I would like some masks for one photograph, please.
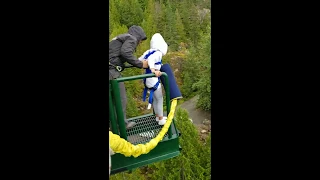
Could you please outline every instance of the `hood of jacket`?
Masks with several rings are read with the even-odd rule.
[[[150,44],[151,49],[155,49],[159,50],[164,56],[167,52],[168,48],[168,46],[163,37],[162,37],[160,33],[155,33],[152,37],[150,43]]]
[[[145,33],[143,29],[139,26],[134,25],[132,26],[128,29],[128,33],[136,38],[138,42],[144,40],[148,39],[147,38]]]

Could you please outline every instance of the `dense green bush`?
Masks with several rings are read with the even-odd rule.
[[[176,125],[182,135],[179,139],[179,143],[182,148],[181,154],[177,157],[156,163],[149,165],[149,167],[153,172],[150,178],[154,180],[161,179],[164,177],[168,180],[193,179],[210,179],[211,170],[210,169],[210,144],[205,145],[199,140],[198,135],[198,131],[189,119],[188,112],[182,109],[178,109],[176,113],[175,120]]]

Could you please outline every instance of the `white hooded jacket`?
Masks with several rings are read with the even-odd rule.
[[[160,62],[161,62],[162,58],[162,56],[166,55],[168,48],[168,46],[164,39],[161,35],[160,33],[155,33],[152,37],[150,43],[150,49],[145,52],[139,59],[141,61],[145,60],[144,57],[151,51],[157,50],[153,54],[148,57],[147,62],[148,60],[148,65],[150,69],[153,68],[156,70],[160,70],[161,66],[162,65],[155,65],[155,63]],[[148,88],[152,88],[158,81],[158,77],[154,77],[150,78],[147,78],[146,81],[146,85]],[[160,83],[158,88],[161,88]]]

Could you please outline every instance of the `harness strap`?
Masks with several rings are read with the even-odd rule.
[[[153,101],[153,94],[155,90],[157,90],[160,83],[160,77],[158,77],[158,81],[152,88],[148,88],[146,85],[146,78],[143,79],[145,87],[143,93],[143,101],[147,100],[146,99],[146,95],[148,90],[150,90],[149,101],[148,109],[152,108],[151,107],[151,105]],[[148,59],[149,56],[156,52],[156,50],[152,50],[154,51],[151,51],[147,54],[145,55],[144,59]],[[145,74],[149,74],[152,73],[150,69],[148,68],[146,68],[146,70]],[[159,62],[155,63],[155,65],[160,65],[162,64],[162,60]]]
[[[158,89],[158,87],[160,83],[160,77],[158,77],[158,82],[151,88],[147,88],[149,87],[145,86],[143,94],[143,100],[145,103],[147,91],[150,90],[149,103],[150,104],[152,104],[153,100],[153,92]]]
[[[116,66],[110,63],[110,62],[109,60],[109,65],[113,66],[117,71],[121,72],[123,69],[121,66]]]

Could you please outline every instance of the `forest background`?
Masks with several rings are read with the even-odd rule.
[[[143,28],[148,38],[145,42],[138,46],[135,53],[136,57],[140,57],[144,51],[150,48],[150,40],[153,34],[160,33],[169,45],[168,52],[162,59],[163,63],[169,63],[175,75],[176,80],[184,99],[179,100],[179,104],[192,98],[197,96],[197,107],[206,111],[211,111],[211,1],[207,0],[109,0],[109,40],[120,34],[127,33],[129,27],[133,25],[138,25]],[[109,177],[113,180],[118,179],[166,179],[170,180],[187,179],[211,179],[211,138],[209,133],[204,139],[199,131],[190,120],[188,112],[182,108],[177,108],[174,121],[182,135],[179,139],[182,149],[181,154],[177,157],[136,169],[131,172],[118,173]],[[142,101],[142,93],[144,86],[140,81],[125,82],[126,86],[128,100],[127,113],[127,118],[139,116],[151,112],[146,109],[147,103]],[[136,68],[129,68],[122,72],[123,76],[130,76],[144,74],[143,70]]]

